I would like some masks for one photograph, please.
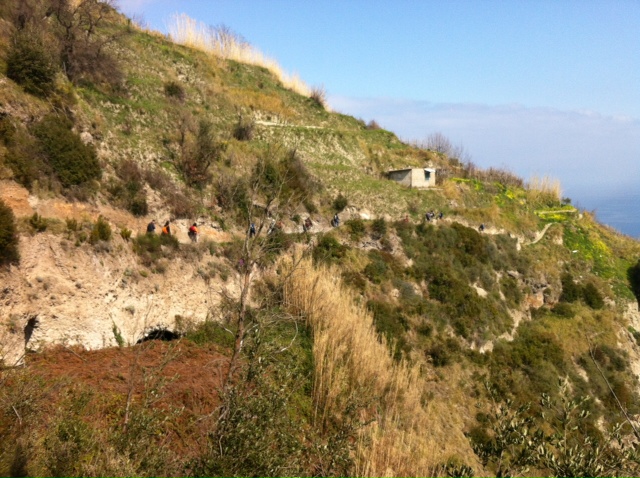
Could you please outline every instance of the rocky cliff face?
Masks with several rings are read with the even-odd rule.
[[[21,263],[0,273],[0,303],[6,326],[0,329],[0,355],[9,366],[19,360],[25,350],[37,350],[45,344],[60,343],[71,345],[79,344],[89,349],[113,346],[121,339],[126,344],[135,343],[151,330],[159,328],[173,330],[191,321],[203,321],[218,306],[222,294],[235,295],[236,288],[233,270],[221,277],[213,273],[223,261],[204,250],[204,245],[194,246],[191,254],[175,258],[163,264],[162,271],[154,273],[141,265],[129,242],[117,234],[120,228],[130,228],[134,234],[143,232],[146,221],[109,207],[72,203],[57,199],[39,200],[14,183],[5,181],[1,185],[0,196],[14,211],[19,221],[25,221],[35,212],[49,219],[95,220],[100,214],[110,223],[114,231],[113,238],[108,244],[78,244],[69,235],[54,228],[34,235],[22,234],[20,240]],[[230,235],[205,224],[201,228],[203,238],[219,241],[228,240]],[[180,242],[188,243],[186,220],[174,223],[171,228]]]

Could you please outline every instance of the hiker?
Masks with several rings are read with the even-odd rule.
[[[197,223],[194,222],[192,226],[191,225],[188,231],[188,235],[191,240],[194,244],[198,242],[198,234]]]
[[[485,228],[485,226],[482,222],[482,224],[480,224],[479,229],[480,232],[483,232]]]
[[[333,227],[338,227],[340,222],[340,220],[338,214],[336,213],[333,218],[331,223]]]
[[[425,220],[428,222],[430,222],[431,218],[430,213],[428,212],[426,213],[425,214]]]
[[[256,231],[255,224],[252,222],[250,225],[249,230],[249,234],[250,238],[252,238],[256,235]]]
[[[267,235],[269,235],[274,232],[274,231],[276,227],[276,223],[275,219],[272,218],[268,229],[267,231]]]
[[[163,226],[161,234],[164,235],[171,235],[170,225],[170,221],[166,221],[165,225]]]
[[[441,211],[438,216],[438,219],[442,219],[443,217],[443,212]]]
[[[156,226],[156,222],[157,221],[153,220],[147,225],[146,233],[147,231],[147,234],[154,234],[155,232]]]

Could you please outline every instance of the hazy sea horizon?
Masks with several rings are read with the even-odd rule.
[[[584,195],[573,202],[576,206],[587,211],[595,212],[595,217],[599,222],[612,227],[626,235],[634,238],[640,240],[640,193],[635,191],[630,192],[612,193],[598,193],[590,195]]]

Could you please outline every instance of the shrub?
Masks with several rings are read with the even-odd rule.
[[[501,278],[500,282],[500,286],[501,290],[505,297],[505,299],[513,305],[518,305],[522,302],[523,295],[518,286],[517,280],[510,276],[506,275]]]
[[[48,96],[54,89],[56,70],[52,57],[48,53],[47,49],[44,45],[33,32],[25,32],[14,37],[12,44],[7,57],[7,76],[14,81],[23,87],[26,92],[39,96],[44,97]]]
[[[381,127],[375,120],[371,120],[367,123],[366,128],[369,130],[377,130],[381,129]]]
[[[122,228],[120,232],[120,236],[123,237],[121,238],[128,242],[130,239],[132,235],[132,230],[129,229],[125,227],[126,228]]]
[[[407,320],[400,309],[393,306],[385,302],[376,300],[371,300],[367,302],[367,308],[372,312],[374,320],[374,325],[378,333],[384,336],[391,344],[395,343],[394,358],[401,358],[401,352],[408,349],[408,345],[404,334],[408,329],[408,325]]]
[[[90,244],[95,244],[99,241],[103,241],[107,242],[111,240],[112,232],[111,228],[108,222],[101,216],[99,216],[95,224],[93,225],[89,240]]]
[[[348,199],[341,193],[334,199],[333,204],[333,209],[338,213],[343,211],[348,205]]]
[[[562,274],[561,278],[562,290],[559,300],[565,302],[572,303],[579,299],[581,294],[579,286],[575,282],[572,275],[569,272]]]
[[[640,259],[638,262],[627,270],[627,278],[631,287],[631,289],[637,300],[640,305]]]
[[[387,226],[386,221],[382,218],[378,218],[373,221],[371,227],[373,233],[376,238],[380,238],[386,235],[387,231]]]
[[[602,309],[604,306],[604,301],[602,295],[594,284],[590,282],[583,289],[583,298],[586,304],[593,309]]]
[[[29,223],[35,232],[43,232],[47,229],[48,225],[48,221],[40,215],[38,213],[34,213],[29,219]]]
[[[345,222],[345,226],[349,229],[352,239],[356,241],[362,238],[366,231],[366,227],[364,222],[361,219],[357,218],[356,219],[352,219]]]
[[[164,91],[166,96],[171,98],[175,98],[181,102],[185,99],[186,96],[184,88],[178,83],[174,81],[169,81],[171,82],[166,83],[164,87]]]
[[[316,246],[313,251],[313,258],[315,263],[327,263],[329,264],[338,262],[343,259],[347,251],[347,247],[339,243],[339,241],[332,235],[321,235]]]
[[[172,235],[144,234],[139,234],[133,241],[133,249],[140,257],[143,264],[148,267],[155,265],[159,268],[158,261],[163,258],[168,258],[172,257],[174,252],[179,248],[179,243],[176,237]]]
[[[282,193],[283,201],[289,198],[302,199],[310,214],[315,207],[310,199],[321,189],[321,185],[311,174],[297,153],[296,149],[292,149],[287,154],[282,163],[284,181]]]
[[[209,168],[214,161],[217,161],[224,150],[224,145],[216,139],[212,124],[206,120],[202,120],[199,124],[197,134],[194,142],[185,146],[179,166],[183,174],[187,184],[200,188],[210,181],[211,177]]]
[[[559,302],[554,306],[552,310],[554,314],[560,317],[567,318],[574,318],[575,312],[570,304],[565,302]]]
[[[326,90],[322,87],[313,87],[311,93],[310,98],[315,105],[325,110],[326,106]]]
[[[15,180],[26,188],[30,190],[34,181],[42,179],[48,175],[48,169],[41,159],[41,155],[35,138],[26,132],[24,128],[16,128],[7,132],[4,138],[4,142],[7,147],[5,158],[5,162],[12,172]]]
[[[66,118],[54,115],[48,115],[34,129],[34,133],[39,140],[41,147],[56,175],[64,187],[68,187],[81,184],[101,177],[102,172],[94,148],[83,143],[78,135],[71,131],[72,123]]]
[[[0,198],[0,265],[3,265],[13,263],[18,263],[20,258],[18,248],[19,242],[16,225],[15,217],[12,210]]]
[[[249,141],[253,139],[255,127],[255,122],[251,119],[247,119],[239,116],[238,120],[234,127],[233,132],[233,137],[240,141]]]

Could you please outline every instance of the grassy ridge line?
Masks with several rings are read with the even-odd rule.
[[[336,274],[325,268],[315,268],[309,259],[305,259],[294,269],[285,285],[284,302],[292,313],[305,317],[313,329],[314,381],[313,395],[317,425],[325,428],[334,417],[339,417],[351,406],[359,406],[359,422],[368,424],[361,428],[355,456],[357,476],[433,476],[445,459],[454,454],[466,450],[465,462],[475,462],[474,456],[462,432],[462,424],[444,423],[457,415],[435,403],[423,404],[424,384],[419,367],[393,361],[387,343],[375,333],[371,314],[357,303],[352,293],[343,288]],[[293,268],[290,261],[286,267]]]
[[[264,67],[275,75],[282,83],[286,87],[304,96],[310,97],[312,91],[296,74],[290,75],[285,73],[276,61],[267,57],[254,47],[240,37],[224,27],[218,28],[207,26],[185,14],[179,14],[172,17],[169,27],[170,36],[174,42],[188,46],[216,56],[248,64]]]

